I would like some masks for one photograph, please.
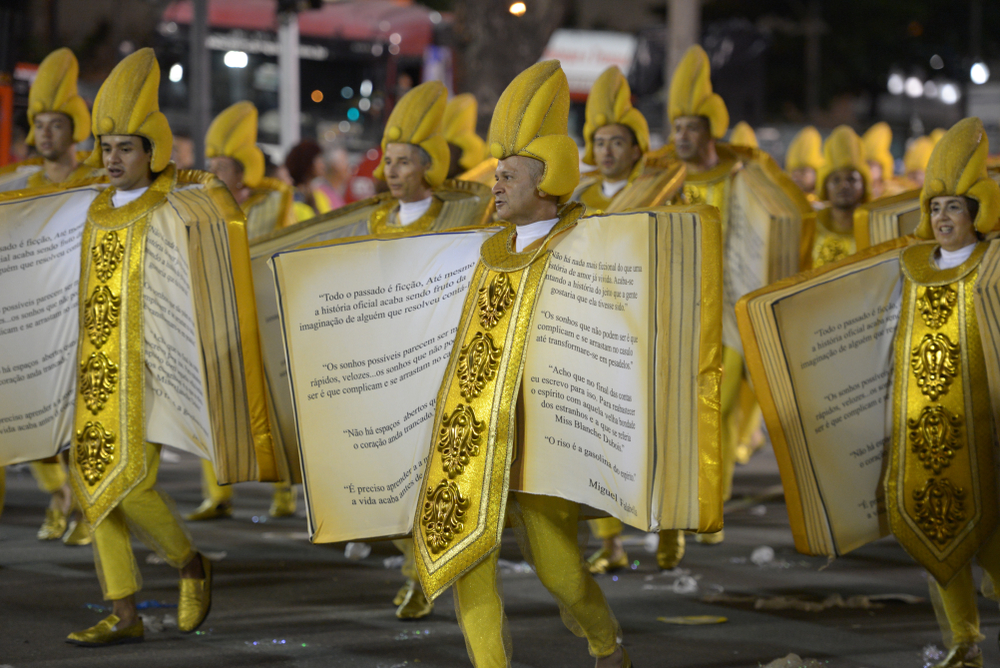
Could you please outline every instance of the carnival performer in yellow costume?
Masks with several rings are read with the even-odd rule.
[[[91,628],[69,635],[69,643],[91,647],[142,641],[144,634],[143,622],[136,612],[135,594],[140,588],[140,576],[131,546],[133,532],[181,572],[178,628],[185,633],[195,630],[208,614],[211,597],[211,564],[195,550],[169,499],[155,489],[161,446],[145,440],[147,376],[144,370],[143,307],[143,260],[147,230],[156,216],[176,216],[166,201],[177,186],[178,174],[170,160],[172,136],[166,117],[158,111],[159,67],[152,49],[140,49],[118,64],[100,89],[94,105],[93,132],[98,142],[88,164],[104,166],[111,186],[98,195],[90,207],[83,234],[80,291],[81,316],[78,355],[80,366],[71,461],[71,483],[92,532],[96,568],[106,600],[112,601],[112,614]]]
[[[751,126],[744,121],[739,121],[733,128],[730,134],[729,141],[730,145],[742,146],[755,149],[759,148],[759,143],[756,134]]]
[[[812,126],[806,126],[795,135],[788,147],[785,157],[785,169],[791,178],[809,199],[814,204],[818,201],[815,195],[818,171],[823,167],[822,139],[820,133]]]
[[[508,491],[509,467],[519,445],[518,397],[528,326],[546,264],[546,253],[584,212],[582,204],[567,202],[579,180],[577,148],[567,133],[569,91],[565,76],[556,60],[533,65],[515,78],[498,100],[491,123],[488,141],[492,155],[499,161],[494,189],[498,217],[509,225],[484,243],[465,306],[455,350],[485,346],[496,350],[497,368],[484,384],[460,391],[461,381],[447,376],[439,394],[439,411],[458,437],[468,428],[488,436],[491,444],[472,460],[443,460],[440,448],[433,448],[424,483],[424,503],[418,507],[414,525],[414,541],[421,584],[432,598],[453,584],[457,614],[474,665],[480,668],[510,666],[511,648],[497,576],[500,533],[509,519],[522,541],[522,550],[531,560],[540,579],[585,637],[599,668],[631,665],[618,640],[620,630],[599,587],[583,565],[576,539],[579,504],[557,498]]]
[[[264,175],[264,155],[256,143],[257,138],[258,112],[252,102],[242,101],[228,107],[213,120],[207,132],[205,143],[209,170],[226,185],[247,218],[246,227],[249,240],[294,223],[291,188],[287,184]],[[197,509],[184,517],[189,521],[199,521],[232,516],[233,487],[219,485],[211,461],[202,459],[202,481],[203,501]],[[282,473],[283,482],[274,483],[274,493],[269,513],[270,517],[285,517],[294,515],[296,508],[296,493],[290,482],[290,473],[286,469]],[[285,461],[279,457],[279,466]]]
[[[476,125],[478,117],[478,102],[472,93],[464,93],[455,96],[447,102],[442,122],[441,133],[448,144],[451,157],[447,178],[453,179],[479,165],[489,157],[485,142],[476,132]]]
[[[904,169],[906,177],[915,187],[922,187],[925,177],[925,171],[936,142],[931,136],[921,136],[911,142],[904,155]]]
[[[982,236],[997,229],[1000,216],[1000,187],[986,175],[988,142],[980,119],[967,117],[949,130],[931,152],[920,200],[922,217],[915,236],[937,242],[912,246],[902,253],[903,301],[895,342],[892,443],[885,481],[885,499],[890,529],[902,545],[933,577],[929,587],[942,618],[949,654],[932,668],[982,667],[984,661],[976,643],[982,640],[971,561],[974,556],[985,572],[983,592],[997,599],[996,584],[1000,579],[1000,534],[998,527],[996,439],[978,318],[993,317],[976,311],[973,296],[979,268],[988,247]]]
[[[818,174],[819,198],[830,205],[817,213],[816,233],[811,254],[812,267],[816,268],[854,254],[857,250],[854,232],[854,209],[871,199],[871,179],[860,138],[849,126],[841,125],[833,131],[824,144],[824,165]]]
[[[888,123],[880,122],[871,126],[864,134],[861,139],[871,178],[872,192],[871,199],[895,195],[900,193],[907,189],[907,183],[903,180],[896,179],[894,175],[895,162],[890,149],[892,141],[892,131]]]

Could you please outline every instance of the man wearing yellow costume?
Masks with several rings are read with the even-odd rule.
[[[256,144],[258,111],[251,102],[242,101],[228,107],[213,120],[208,130],[205,141],[209,170],[226,185],[246,217],[247,236],[250,240],[274,230],[294,223],[291,188],[286,183],[264,176],[264,154]],[[202,460],[202,477],[203,503],[193,512],[184,517],[189,521],[198,521],[232,516],[232,486],[219,486],[211,460]],[[289,482],[275,483],[275,489],[269,513],[271,517],[286,517],[294,514],[296,507],[295,491]]]
[[[481,284],[477,299],[468,299],[459,329],[459,347],[471,339],[501,342],[505,362],[476,395],[481,399],[491,395],[481,428],[500,431],[483,465],[469,466],[462,475],[495,480],[488,506],[487,532],[460,538],[452,533],[444,513],[451,503],[468,504],[446,473],[442,480],[438,448],[433,450],[424,484],[426,502],[419,506],[413,534],[421,583],[430,596],[437,596],[453,582],[457,615],[474,665],[480,668],[510,665],[510,644],[497,577],[498,548],[504,517],[508,518],[523,538],[522,549],[532,557],[538,576],[586,637],[599,668],[630,666],[628,656],[618,643],[619,628],[599,587],[583,565],[576,540],[579,505],[554,497],[508,492],[509,467],[519,430],[516,417],[523,355],[537,284],[544,272],[546,253],[583,213],[583,206],[567,201],[579,181],[577,145],[566,135],[570,94],[566,78],[556,60],[538,63],[518,75],[501,96],[494,111],[488,141],[492,155],[499,160],[494,194],[499,218],[511,224],[484,244],[470,291]],[[449,397],[450,378],[446,377],[439,397]],[[527,313],[514,319],[510,313]],[[450,397],[443,409],[452,407]]]
[[[794,182],[813,203],[817,201],[815,194],[818,173],[824,163],[822,151],[822,139],[820,133],[812,126],[806,126],[795,135],[788,147],[785,157],[785,169]]]
[[[870,127],[863,135],[861,139],[871,179],[872,192],[871,199],[876,199],[885,195],[896,195],[904,189],[894,178],[894,159],[890,150],[892,139],[892,130],[886,122],[879,122]]]
[[[475,133],[478,114],[478,102],[472,93],[464,93],[455,96],[447,103],[442,121],[441,133],[447,142],[451,156],[447,178],[453,179],[477,166],[489,157],[485,142]]]
[[[830,205],[817,213],[816,232],[811,255],[811,267],[816,268],[854,254],[858,250],[854,235],[854,209],[871,199],[871,179],[860,138],[849,126],[841,125],[833,131],[824,144],[824,165],[818,174],[819,198]]]

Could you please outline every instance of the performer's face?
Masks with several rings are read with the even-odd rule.
[[[495,172],[496,182],[492,190],[498,217],[516,225],[528,224],[553,217],[542,213],[548,210],[545,205],[551,200],[538,192],[538,186],[544,167],[540,161],[522,156],[512,156],[499,161]]]
[[[802,191],[806,193],[811,193],[815,191],[816,181],[817,176],[815,170],[811,167],[801,167],[793,170],[790,173],[791,178]]]
[[[952,252],[959,250],[978,241],[972,218],[968,207],[968,203],[965,197],[941,196],[932,198],[930,204],[930,210],[931,224],[935,239],[943,249]]]
[[[104,167],[108,174],[110,184],[120,190],[126,191],[148,186],[152,181],[152,174],[150,168],[151,152],[145,151],[141,138],[136,135],[101,135],[100,142]]]
[[[832,172],[826,179],[826,187],[827,195],[832,206],[836,208],[847,209],[853,209],[860,204],[864,196],[864,181],[862,175],[856,169],[844,168]]]
[[[611,181],[620,181],[626,179],[636,163],[642,156],[641,149],[634,140],[632,132],[625,126],[618,124],[609,124],[597,129],[593,136],[593,152],[595,161],[600,172],[605,178]]]
[[[219,178],[227,187],[234,196],[238,196],[245,186],[243,181],[244,171],[241,164],[234,159],[228,156],[216,156],[209,159],[209,170]]]
[[[402,202],[416,202],[427,198],[431,193],[429,186],[424,180],[424,175],[429,165],[424,162],[419,152],[419,148],[411,144],[395,143],[389,143],[386,147],[384,158],[384,173],[386,182],[393,197]]]
[[[35,139],[35,146],[41,156],[47,160],[54,161],[63,157],[74,146],[73,135],[73,120],[65,114],[57,112],[46,112],[37,114],[34,119]]]
[[[680,116],[674,120],[674,143],[677,156],[684,162],[701,162],[707,158],[709,151],[709,146],[712,140],[710,124],[707,118],[700,116]]]

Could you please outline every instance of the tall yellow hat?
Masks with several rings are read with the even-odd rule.
[[[478,116],[478,104],[474,95],[470,93],[464,93],[454,97],[448,102],[444,112],[442,124],[442,134],[447,142],[459,147],[462,151],[459,163],[465,169],[470,169],[486,159],[487,153],[485,141],[477,135],[475,131]]]
[[[935,145],[941,140],[947,131],[942,128],[937,128],[930,133],[929,137]]]
[[[649,149],[649,134],[648,123],[642,114],[632,106],[630,88],[626,79],[617,66],[611,66],[600,75],[593,85],[587,98],[583,134],[585,142],[585,151],[583,162],[589,165],[596,165],[593,153],[593,136],[598,129],[606,125],[617,124],[627,127],[633,132],[640,150],[645,154]]]
[[[824,163],[817,173],[818,195],[821,200],[828,200],[829,196],[826,189],[826,181],[830,174],[841,169],[854,169],[862,175],[865,193],[862,200],[866,202],[871,198],[872,188],[870,172],[866,163],[864,150],[860,139],[853,129],[846,125],[840,125],[828,137],[823,147]]]
[[[560,203],[567,201],[579,182],[579,155],[576,143],[567,134],[570,99],[568,82],[558,60],[550,60],[537,63],[520,73],[508,86],[497,101],[491,121],[488,140],[492,156],[500,160],[517,155],[540,160],[544,165],[544,174],[538,186],[539,191],[559,198]]]
[[[412,144],[421,147],[431,157],[431,164],[424,174],[425,181],[432,187],[439,186],[447,176],[450,160],[450,153],[445,138],[441,135],[442,122],[447,100],[447,88],[439,81],[429,81],[414,87],[399,100],[389,117],[381,142],[383,157],[373,174],[376,178],[384,180],[384,155],[387,144],[392,143]]]
[[[743,121],[739,121],[734,127],[730,135],[729,142],[730,144],[754,148],[758,148],[759,144],[755,132],[749,124]]]
[[[206,135],[206,157],[227,156],[237,161],[242,165],[244,172],[243,180],[246,186],[253,188],[259,184],[264,175],[265,163],[262,151],[256,144],[258,128],[258,111],[250,101],[241,101],[232,105],[220,113],[212,122]]]
[[[906,173],[921,171],[925,170],[935,145],[934,140],[927,136],[922,136],[915,139],[906,150],[904,157],[904,168]]]
[[[90,115],[86,103],[77,91],[77,83],[79,67],[74,54],[67,48],[60,48],[48,55],[39,66],[35,80],[29,91],[27,114],[30,128],[26,143],[33,146],[35,142],[34,118],[37,114],[55,112],[66,114],[73,121],[73,141],[80,142],[87,138],[90,132]]]
[[[886,122],[878,122],[869,128],[862,137],[862,142],[866,160],[876,162],[881,166],[883,178],[891,178],[894,173],[894,160],[890,150],[892,139],[892,130]]]
[[[710,63],[706,52],[698,45],[693,45],[688,49],[673,75],[670,85],[668,103],[669,116],[671,124],[680,116],[703,116],[709,120],[712,136],[720,140],[726,133],[729,123],[729,115],[725,104],[721,97],[713,92],[710,76]]]
[[[812,168],[818,173],[824,163],[822,148],[822,139],[818,130],[812,126],[806,126],[795,135],[788,147],[785,158],[785,168],[788,172],[802,168]]]
[[[930,219],[930,204],[932,198],[942,196],[963,196],[979,201],[979,211],[973,222],[977,231],[987,233],[996,229],[1000,215],[1000,186],[988,176],[986,166],[989,149],[987,136],[980,118],[971,117],[961,120],[945,133],[933,150],[926,168],[925,178],[920,197],[921,209],[921,221],[915,233],[919,238],[932,239],[933,235]]]
[[[92,132],[98,140],[93,152],[85,163],[94,166],[102,166],[102,158],[99,138],[104,135],[136,135],[147,138],[152,146],[150,167],[153,172],[159,172],[166,168],[170,161],[173,139],[167,118],[158,110],[158,91],[160,71],[153,49],[144,47],[123,59],[112,71],[101,87],[95,99],[92,121]]]

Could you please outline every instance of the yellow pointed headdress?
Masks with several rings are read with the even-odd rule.
[[[829,196],[826,189],[826,181],[830,174],[841,169],[853,169],[859,172],[863,179],[865,192],[862,201],[866,202],[871,198],[872,190],[871,177],[865,158],[864,150],[860,139],[853,129],[846,125],[840,125],[828,137],[823,147],[824,164],[817,174],[818,195],[821,200],[828,200]]]
[[[583,134],[585,145],[584,163],[590,165],[596,164],[593,154],[593,136],[598,129],[606,125],[617,124],[627,127],[633,132],[640,150],[645,154],[649,149],[649,132],[647,120],[631,103],[631,91],[626,79],[617,66],[611,66],[600,75],[593,85],[587,98]]]
[[[486,143],[475,131],[478,115],[478,104],[474,95],[470,93],[464,93],[454,97],[447,103],[442,122],[442,134],[447,142],[459,147],[462,151],[459,161],[461,167],[467,170],[476,166],[487,157]]]
[[[536,159],[544,163],[544,174],[538,186],[539,191],[559,198],[560,203],[567,201],[579,182],[579,152],[576,144],[567,134],[570,99],[568,82],[558,60],[550,60],[537,63],[520,73],[502,93],[495,107],[490,126],[488,142],[492,156],[500,160],[517,155]]]
[[[921,136],[911,142],[904,155],[904,168],[906,173],[916,172],[925,170],[936,142],[930,137],[926,136]]]
[[[986,166],[989,149],[987,136],[980,118],[971,117],[961,120],[945,133],[934,148],[926,168],[925,178],[920,197],[921,209],[921,221],[915,233],[919,238],[932,239],[933,235],[930,219],[930,199],[941,196],[963,196],[976,200],[979,204],[979,211],[973,223],[978,232],[987,233],[996,229],[1000,215],[1000,186],[988,176]]]
[[[92,121],[92,132],[97,141],[93,152],[86,162],[93,166],[102,166],[100,137],[104,135],[136,135],[147,138],[152,146],[150,169],[154,172],[162,171],[170,162],[173,138],[167,119],[159,110],[158,93],[160,70],[153,49],[144,47],[123,59],[112,71],[101,87],[95,99]]]
[[[729,142],[730,144],[754,148],[758,148],[759,144],[755,133],[751,126],[744,121],[740,121],[734,127],[730,135]]]
[[[894,160],[890,150],[892,139],[892,130],[886,122],[878,122],[869,128],[862,137],[862,142],[865,154],[866,160],[876,162],[881,166],[883,179],[890,179],[894,173]]]
[[[412,144],[421,147],[431,157],[431,164],[424,174],[425,181],[432,187],[439,186],[447,176],[450,160],[450,153],[445,138],[441,135],[442,124],[447,98],[447,88],[439,81],[429,81],[414,87],[399,100],[390,115],[381,142],[383,157],[373,174],[376,178],[384,180],[384,155],[387,144],[392,143]]]
[[[262,151],[256,144],[258,128],[258,111],[250,101],[241,101],[232,105],[220,113],[212,122],[206,135],[206,157],[227,156],[237,161],[242,165],[244,172],[243,180],[246,186],[254,189],[264,176],[265,162]]]
[[[806,126],[795,135],[788,147],[785,158],[785,169],[790,172],[796,169],[805,168],[812,168],[818,173],[824,163],[822,148],[822,139],[818,130],[812,126]]]
[[[73,121],[73,142],[83,141],[90,134],[90,115],[86,103],[77,91],[77,83],[79,67],[74,54],[67,48],[60,48],[48,55],[39,66],[35,80],[29,91],[27,114],[30,128],[26,143],[33,146],[35,142],[34,118],[37,114],[55,112],[65,114]]]
[[[936,145],[940,140],[946,134],[946,130],[942,128],[937,128],[931,132],[929,136],[930,140]]]
[[[720,140],[725,134],[729,125],[729,115],[725,104],[721,97],[713,92],[710,76],[710,63],[706,52],[698,45],[693,45],[688,49],[673,75],[670,85],[668,103],[669,116],[671,124],[680,116],[702,116],[709,120],[712,136]]]

